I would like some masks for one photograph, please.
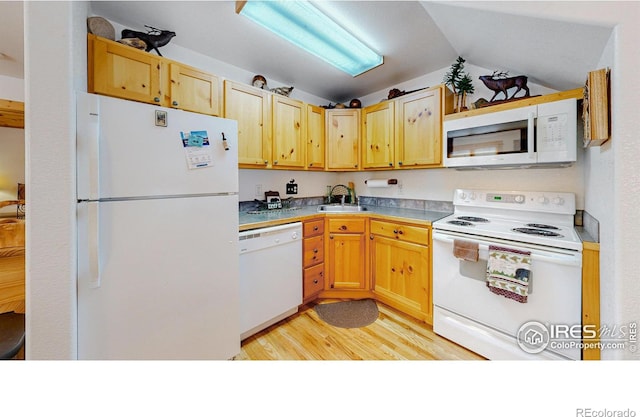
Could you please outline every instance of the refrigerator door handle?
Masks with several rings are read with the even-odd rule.
[[[100,248],[99,244],[100,238],[100,228],[99,203],[88,204],[88,217],[87,221],[88,231],[88,261],[89,283],[92,288],[98,288],[101,286],[100,261]]]

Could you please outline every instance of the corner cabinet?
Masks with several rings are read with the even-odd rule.
[[[429,247],[430,229],[425,227],[372,219],[370,223],[370,238],[371,242],[370,257],[372,276],[372,280],[375,284],[374,291],[376,298],[389,305],[414,317],[431,324],[432,318],[431,269]]]
[[[448,90],[444,86],[440,86],[397,98],[395,104],[396,108],[395,167],[400,168],[420,168],[441,166],[442,160],[442,126],[444,109],[446,105],[445,95]]]
[[[326,248],[327,260],[325,264],[326,276],[325,291],[334,291],[333,295],[338,295],[335,291],[344,290],[348,291],[361,290],[365,292],[370,290],[370,283],[367,260],[368,247],[366,238],[367,224],[367,218],[350,217],[334,217],[326,218],[325,230],[329,233],[325,244]]]
[[[224,94],[225,118],[233,119],[238,122],[238,160],[240,168],[264,168],[271,165],[271,110],[270,97],[267,91],[231,81],[225,79],[224,86]]]
[[[360,167],[360,119],[361,113],[360,109],[334,109],[325,111],[326,119],[326,153],[327,157],[326,162],[328,170],[343,171],[357,171]]]
[[[194,112],[217,116],[221,115],[219,102],[220,90],[219,77],[191,67],[111,40],[88,34],[88,92],[94,93]]]

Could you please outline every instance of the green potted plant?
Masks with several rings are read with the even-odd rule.
[[[443,82],[452,89],[455,97],[454,104],[454,111],[457,112],[462,111],[467,109],[466,104],[466,95],[474,93],[474,87],[470,75],[464,71],[464,66],[465,60],[459,56],[456,61],[451,66],[450,70],[444,76]]]

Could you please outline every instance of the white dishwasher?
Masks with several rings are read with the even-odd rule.
[[[302,224],[298,222],[284,225],[263,228],[240,232],[239,237],[240,265],[240,328],[242,340],[291,315],[298,311],[298,306],[302,304]]]

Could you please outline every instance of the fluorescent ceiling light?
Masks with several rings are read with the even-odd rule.
[[[238,12],[301,48],[313,54],[354,77],[382,64],[384,58],[369,48],[307,1],[247,1]]]

